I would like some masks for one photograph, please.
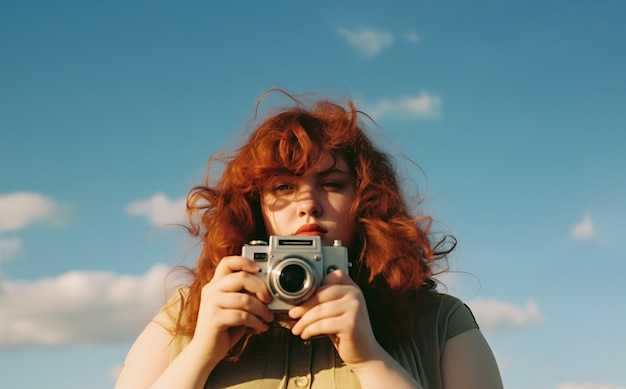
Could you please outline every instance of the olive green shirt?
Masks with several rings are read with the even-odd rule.
[[[212,372],[204,388],[259,389],[298,389],[361,388],[358,378],[341,359],[328,338],[322,338],[309,341],[303,341],[286,330],[280,329],[275,331],[260,352],[244,353],[237,362],[223,360]],[[440,361],[444,345],[447,340],[464,332],[478,327],[470,309],[457,298],[444,294],[438,294],[435,305],[421,315],[413,336],[388,351],[425,389],[442,389]],[[190,343],[191,337],[176,336],[172,344],[170,362]],[[168,311],[180,309],[180,304],[168,305]]]

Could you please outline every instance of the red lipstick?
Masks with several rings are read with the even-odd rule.
[[[296,231],[295,235],[314,236],[319,236],[322,234],[327,232],[324,228],[318,225],[313,223],[314,224],[307,224],[303,225]]]

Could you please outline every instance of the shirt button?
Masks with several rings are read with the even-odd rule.
[[[305,387],[307,386],[309,381],[307,377],[300,377],[296,379],[295,383],[297,387]]]

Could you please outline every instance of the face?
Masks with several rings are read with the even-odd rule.
[[[261,195],[261,205],[267,232],[271,235],[297,235],[320,236],[323,245],[330,246],[337,239],[342,241],[342,245],[348,247],[352,244],[355,224],[348,214],[355,197],[355,187],[352,179],[352,175],[345,161],[341,158],[334,159],[330,156],[320,158],[318,163],[302,176],[286,175],[275,177]]]

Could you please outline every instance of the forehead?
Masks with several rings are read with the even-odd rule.
[[[327,153],[322,153],[318,159],[310,168],[305,174],[310,173],[330,172],[337,171],[342,171],[346,173],[350,173],[349,168],[345,158],[339,155],[334,155]]]

